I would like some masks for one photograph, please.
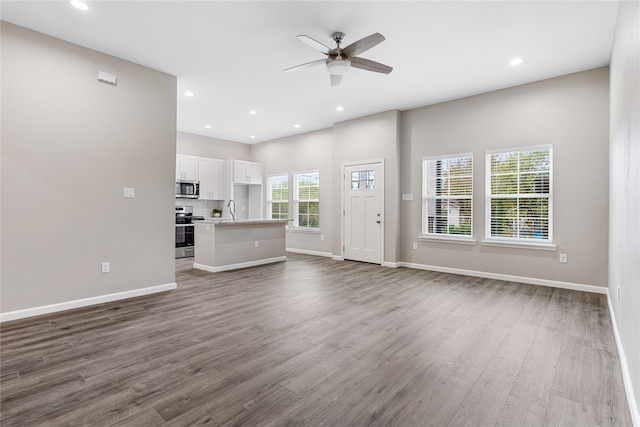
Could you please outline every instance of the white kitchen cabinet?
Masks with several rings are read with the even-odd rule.
[[[262,179],[263,165],[260,163],[251,162],[239,160],[232,160],[232,166],[233,182],[236,184],[249,184],[253,185],[258,184],[262,184]]]
[[[200,199],[207,200],[224,200],[223,184],[224,178],[223,160],[200,157],[198,159],[198,173],[200,184]]]
[[[230,217],[229,206],[228,207],[229,200],[233,199],[235,203],[235,209],[236,219],[240,220],[247,219],[262,219],[263,194],[262,181],[263,165],[260,163],[232,159],[224,161],[224,195],[225,205],[223,208],[223,217]]]
[[[189,155],[177,154],[176,157],[176,180],[183,180],[198,181],[198,157]]]

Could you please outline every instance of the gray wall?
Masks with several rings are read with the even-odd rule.
[[[1,22],[2,69],[1,188],[1,261],[2,313],[171,283],[175,282],[174,261],[174,202],[173,187],[175,164],[176,78],[132,63],[74,45],[10,24]],[[114,87],[97,81],[98,70],[118,75],[118,85]],[[123,199],[124,186],[135,188],[135,199]],[[101,274],[102,261],[111,262],[111,274]]]
[[[287,238],[287,247],[307,251],[320,252],[340,257],[342,237],[340,209],[342,203],[341,172],[343,163],[347,162],[385,159],[385,262],[393,263],[397,262],[397,244],[399,233],[398,219],[399,215],[398,192],[399,183],[398,174],[398,135],[399,111],[391,111],[335,124],[333,128],[263,143],[252,145],[251,152],[252,161],[264,162],[267,174],[290,173],[316,169],[320,171],[321,234],[289,232]],[[290,203],[294,196],[290,193]]]
[[[250,160],[251,154],[251,146],[247,144],[224,140],[213,138],[182,132],[176,132],[176,149],[178,154],[187,154],[202,157],[206,157],[224,160],[231,159],[246,160]]]
[[[601,68],[404,112],[401,127],[402,175],[401,192],[413,194],[413,201],[402,201],[402,228],[401,259],[406,262],[435,266],[599,286],[607,286],[608,207],[608,68]],[[484,246],[481,242],[484,237],[485,151],[495,149],[507,149],[546,144],[553,144],[554,240],[558,247],[557,252]],[[474,209],[473,234],[478,244],[471,246],[434,242],[418,242],[418,250],[412,250],[412,242],[417,242],[421,229],[421,162],[423,157],[471,152],[474,156]],[[568,264],[559,264],[558,253],[568,253]]]
[[[334,201],[332,195],[333,172],[332,168],[333,134],[332,128],[253,145],[251,147],[251,159],[265,164],[265,176],[277,174],[289,174],[290,189],[293,185],[293,173],[314,170],[318,170],[320,177],[320,234],[287,231],[287,247],[299,250],[330,254],[332,250],[332,240],[334,225]],[[293,218],[293,191],[290,191],[289,197],[290,209],[290,218]],[[265,199],[267,188],[265,184]]]
[[[610,172],[610,206],[609,293],[622,346],[626,355],[630,377],[635,393],[635,422],[640,426],[640,415],[637,410],[640,405],[640,1],[623,1],[619,3],[618,17],[611,61]],[[621,298],[618,303],[617,296],[618,287]]]
[[[392,264],[398,262],[397,253],[399,230],[398,220],[399,216],[399,178],[399,141],[398,134],[400,115],[398,111],[394,110],[336,124],[334,128],[333,177],[340,177],[342,172],[342,164],[346,162],[363,161],[378,159],[385,159],[385,177],[384,238],[385,242],[384,253],[384,262]],[[340,255],[342,242],[341,217],[342,180],[335,179],[333,187],[334,212],[333,251],[334,255]]]

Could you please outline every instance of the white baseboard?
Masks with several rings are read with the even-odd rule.
[[[607,301],[614,333],[615,341],[617,346],[625,390],[626,395],[631,415],[633,426],[640,427],[640,412],[637,405],[629,368],[624,350],[619,333],[611,300],[611,295],[607,291]]]
[[[520,276],[478,271],[445,267],[403,262],[397,262],[398,266],[425,270],[455,274],[478,277],[537,285],[566,289],[595,293],[602,294],[607,294],[609,288],[599,286],[580,284],[543,279]]]
[[[344,261],[344,258],[342,256],[338,255],[333,255],[331,256],[332,260],[339,261]]]
[[[170,283],[161,285],[121,292],[93,297],[59,303],[8,312],[4,313],[0,313],[0,323],[15,320],[52,313],[99,304],[151,294],[173,290],[177,287],[177,283]]]
[[[214,267],[206,265],[195,263],[193,265],[194,268],[206,271],[213,272],[219,272],[237,269],[250,267],[273,263],[277,262],[286,261],[287,257],[285,256],[280,256],[278,257],[268,258],[259,260],[246,262]]]
[[[332,257],[332,254],[327,252],[314,251],[302,249],[290,248],[286,248],[285,251],[287,252],[303,254],[316,256],[327,257]]]
[[[399,263],[395,262],[386,262],[386,261],[382,263],[382,266],[387,267],[393,268],[397,268]]]

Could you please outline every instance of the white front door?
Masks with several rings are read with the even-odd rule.
[[[382,264],[383,251],[382,250],[384,225],[383,220],[384,170],[382,162],[374,162],[354,165],[347,165],[343,166],[344,186],[344,241],[343,258],[351,260]]]

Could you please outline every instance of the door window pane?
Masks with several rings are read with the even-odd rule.
[[[355,171],[351,173],[351,190],[369,190],[375,188],[375,170],[364,170],[362,171]]]

